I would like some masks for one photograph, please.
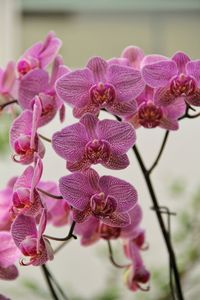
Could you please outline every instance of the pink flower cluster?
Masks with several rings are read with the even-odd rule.
[[[186,54],[179,52],[170,58],[159,55],[145,55],[139,47],[131,46],[123,51],[121,57],[108,60],[98,57],[91,58],[84,69],[71,70],[63,64],[62,56],[57,55],[62,43],[51,31],[43,42],[38,42],[28,49],[17,62],[9,62],[5,70],[0,69],[0,96],[5,106],[16,101],[21,109],[20,115],[13,121],[10,131],[10,143],[14,161],[27,166],[21,175],[10,180],[6,188],[0,192],[0,234],[1,238],[0,251],[0,279],[15,279],[18,274],[15,263],[19,256],[25,256],[20,261],[22,265],[41,265],[52,259],[54,254],[45,230],[48,223],[58,226],[75,223],[75,233],[79,235],[82,245],[89,245],[101,239],[108,241],[118,238],[122,240],[125,257],[131,262],[125,266],[125,281],[130,290],[145,289],[142,285],[148,283],[150,276],[144,265],[141,254],[145,244],[145,234],[141,226],[142,213],[135,187],[123,180],[112,176],[100,176],[92,167],[99,164],[109,169],[118,170],[126,168],[130,163],[127,153],[134,145],[136,141],[135,129],[141,126],[148,128],[160,127],[170,130],[178,129],[178,119],[185,114],[188,107],[200,105],[200,61],[191,60]],[[41,127],[47,124],[59,113],[61,122],[65,120],[65,102],[73,107],[73,116],[79,119],[75,124],[65,127],[60,131],[54,133],[52,137],[52,146],[56,153],[66,161],[66,168],[72,173],[60,178],[59,184],[41,181],[43,166],[42,160],[45,154],[45,148],[39,131]],[[99,118],[102,109],[117,117],[117,120]],[[52,64],[50,76],[46,69]],[[60,199],[52,199],[53,195]]]

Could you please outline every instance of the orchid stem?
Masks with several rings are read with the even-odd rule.
[[[161,157],[163,152],[166,145],[169,134],[169,130],[168,129],[165,133],[163,141],[159,152],[155,161],[152,165],[148,171],[149,176],[151,173],[157,165]]]
[[[177,295],[179,300],[184,300],[184,299],[180,282],[179,272],[178,271],[175,254],[170,240],[169,235],[165,227],[164,220],[163,222],[162,214],[160,211],[158,202],[149,173],[145,166],[142,158],[136,145],[132,148],[135,154],[143,174],[146,184],[152,200],[155,211],[163,236],[169,255],[171,263],[171,266],[173,270],[175,283],[176,283]]]
[[[39,188],[37,188],[38,191],[45,195],[54,199],[62,199],[64,198],[60,195],[54,195],[50,193]]]
[[[13,104],[18,103],[18,101],[14,99],[15,100],[12,100],[8,102],[6,102],[0,105],[0,111],[1,111],[6,107]]]
[[[50,143],[52,143],[52,140],[46,137],[41,134],[39,134],[39,137],[44,140]]]
[[[56,292],[49,277],[48,269],[47,268],[45,264],[41,266],[43,271],[44,276],[45,278],[50,291],[53,299],[55,300],[59,300],[59,297],[58,297]]]
[[[58,283],[55,278],[51,273],[47,267],[46,265],[45,265],[49,278],[51,279],[57,289],[64,300],[69,300],[68,297],[67,297]]]
[[[110,240],[107,240],[108,247],[109,253],[109,258],[111,262],[115,267],[120,268],[125,268],[129,266],[130,265],[121,265],[116,262],[115,261],[113,254],[113,251],[112,246]]]
[[[59,238],[46,235],[44,235],[45,238],[57,241],[67,241],[71,239],[72,238],[77,239],[77,236],[73,234],[73,233],[76,223],[77,222],[73,221],[70,228],[69,232],[67,236],[63,238]]]

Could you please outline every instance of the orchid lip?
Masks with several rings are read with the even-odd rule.
[[[144,127],[147,128],[154,128],[158,126],[159,125],[163,115],[162,109],[154,104],[154,103],[149,101],[149,102],[142,104],[139,109],[138,115],[140,124]]]
[[[22,59],[18,62],[17,66],[17,70],[19,74],[23,76],[24,75],[28,73],[32,68],[30,62],[26,59]]]
[[[92,86],[89,91],[91,100],[95,105],[103,107],[107,105],[108,104],[112,104],[115,99],[116,96],[115,89],[111,84],[99,82],[99,83]]]
[[[109,160],[110,156],[110,146],[108,142],[104,140],[99,140],[95,139],[92,141],[88,142],[85,148],[85,156],[91,163],[96,164],[103,161],[103,162],[107,162]]]
[[[92,212],[95,216],[108,217],[116,210],[116,202],[114,198],[109,196],[105,197],[105,194],[103,193],[93,195],[90,199],[90,205]]]
[[[174,77],[173,77],[170,83],[170,90],[172,94],[178,97],[179,96],[190,96],[195,92],[196,88],[197,85],[195,80],[192,76],[182,73],[178,75]]]

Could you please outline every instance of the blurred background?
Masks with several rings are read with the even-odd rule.
[[[90,56],[99,55],[107,59],[118,56],[127,45],[136,45],[144,49],[144,53],[158,53],[170,56],[176,51],[181,50],[186,52],[191,58],[196,59],[200,57],[200,43],[198,31],[200,27],[200,0],[122,0],[0,0],[0,64],[3,68],[9,59],[17,59],[25,50],[38,40],[43,40],[49,30],[54,30],[63,43],[61,51],[66,65],[72,68],[83,67],[86,63]],[[149,249],[144,255],[145,264],[152,272],[151,291],[147,294],[140,292],[136,295],[126,290],[122,283],[122,272],[114,268],[109,262],[106,244],[101,242],[94,246],[86,248],[79,247],[79,242],[73,241],[61,251],[49,266],[68,295],[69,299],[90,300],[127,300],[131,299],[152,300],[170,300],[168,289],[168,258],[160,231],[154,213],[150,208],[151,204],[141,173],[132,153],[129,152],[131,164],[126,170],[116,172],[112,174],[133,183],[138,190],[144,214],[143,226],[146,230]],[[177,211],[177,217],[173,218],[172,223],[173,239],[182,276],[184,292],[187,300],[199,299],[200,288],[199,283],[200,277],[199,262],[200,258],[199,241],[200,219],[199,215],[200,203],[200,162],[199,119],[181,121],[180,130],[171,134],[164,154],[158,167],[153,174],[153,179],[161,204],[166,205],[173,211]],[[39,268],[29,267],[21,267],[19,280],[12,282],[0,281],[0,293],[6,294],[13,299],[35,299],[40,300],[49,298],[43,277]],[[10,160],[10,151],[7,138],[10,119],[0,116],[0,188],[3,188],[10,177],[22,173],[23,168]],[[147,130],[139,129],[137,133],[138,143],[146,163],[150,165],[156,156],[164,134],[162,130]],[[45,167],[43,179],[57,180],[67,173],[62,159],[55,156],[51,149],[47,144],[47,154],[44,161]],[[57,119],[41,130],[49,138],[54,131],[63,127]],[[59,229],[49,228],[49,233],[58,236],[65,236],[66,228]],[[67,108],[66,125],[74,122],[70,108]],[[119,250],[119,243],[115,244],[115,253],[119,260],[123,259]],[[101,174],[111,174],[110,170],[98,168]]]

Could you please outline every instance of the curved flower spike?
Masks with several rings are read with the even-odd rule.
[[[81,223],[88,219],[88,217],[92,215],[106,224],[115,227],[124,227],[130,224],[130,219],[129,212],[135,205],[137,201],[137,192],[133,186],[123,180],[110,176],[99,177],[97,173],[91,169],[84,173],[76,173],[63,177],[59,181],[59,187],[64,199],[73,207],[73,218],[76,222]]]
[[[100,57],[95,57],[90,59],[85,68],[70,72],[56,81],[56,90],[61,99],[74,107],[74,116],[79,118],[88,112],[95,114],[98,114],[101,108],[103,108],[112,113],[121,116],[125,116],[133,113],[136,107],[133,99],[141,93],[144,87],[144,82],[139,71],[127,66],[111,63],[113,62],[107,62]]]
[[[130,124],[112,120],[103,120],[101,121],[96,117],[91,114],[86,114],[81,118],[80,122],[64,128],[62,131],[54,133],[52,140],[52,145],[57,154],[59,155],[67,161],[67,168],[71,171],[85,170],[93,164],[97,164],[100,163],[106,167],[112,169],[121,169],[125,168],[130,164],[126,152],[134,145],[136,138],[134,129]]]
[[[20,163],[25,164],[30,164],[34,159],[34,153],[37,152],[40,157],[44,157],[45,150],[44,146],[37,134],[38,123],[41,113],[41,108],[40,101],[38,100],[34,103],[33,112],[26,110],[17,118],[14,121],[11,126],[10,133],[10,144],[13,150],[15,151],[14,160]]]
[[[47,217],[44,209],[40,219],[39,227],[37,230],[35,218],[23,215],[19,215],[15,220],[12,226],[11,231],[14,241],[16,245],[20,250],[23,255],[30,259],[26,263],[23,258],[21,261],[21,265],[30,265],[39,266],[45,264],[49,260],[53,260],[53,251],[49,242],[43,235],[46,225],[46,219]]]

